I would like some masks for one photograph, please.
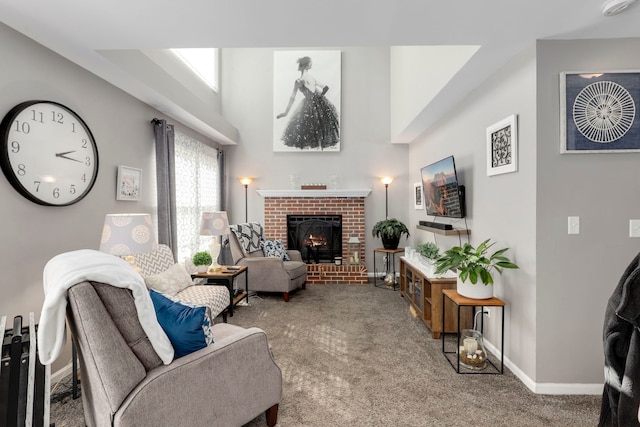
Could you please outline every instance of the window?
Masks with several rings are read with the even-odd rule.
[[[216,92],[218,91],[218,48],[193,48],[191,49],[172,49],[173,52],[185,63],[191,68],[191,70]]]
[[[185,258],[189,258],[199,250],[206,250],[211,237],[200,236],[199,231],[201,212],[208,210],[219,210],[221,201],[220,158],[218,150],[177,131],[175,131],[175,175],[176,197],[177,249],[178,262],[182,262]]]

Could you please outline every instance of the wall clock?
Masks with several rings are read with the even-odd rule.
[[[65,206],[73,204],[81,200],[89,193],[95,182],[98,171],[98,153],[95,141],[89,128],[77,114],[65,106],[56,102],[32,100],[21,103],[10,110],[0,124],[0,133],[2,146],[0,164],[3,172],[13,187],[22,195],[34,203],[49,206]]]

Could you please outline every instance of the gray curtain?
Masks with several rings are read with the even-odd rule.
[[[220,190],[220,210],[227,211],[227,195],[226,168],[225,159],[223,149],[218,151],[219,168],[220,176],[219,174]],[[222,246],[219,261],[220,265],[233,265],[233,261],[228,240],[223,237],[222,242]]]
[[[166,245],[170,247],[174,255],[174,259],[177,259],[177,234],[176,217],[175,184],[174,176],[175,166],[174,129],[174,125],[168,125],[166,121],[155,118],[150,122],[153,124],[155,137],[157,193],[158,215],[158,242]]]

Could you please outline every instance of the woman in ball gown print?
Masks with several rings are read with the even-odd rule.
[[[279,119],[287,116],[299,91],[303,94],[304,98],[292,115],[283,132],[282,139],[286,146],[302,149],[324,149],[336,146],[339,142],[339,122],[338,113],[334,105],[324,96],[329,89],[329,87],[321,83],[308,72],[312,66],[312,61],[310,57],[306,56],[297,60],[300,77],[295,80],[293,88],[288,104],[284,113],[278,114],[276,118]]]

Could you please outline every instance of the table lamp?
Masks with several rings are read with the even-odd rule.
[[[106,214],[101,239],[99,250],[108,253],[118,256],[122,256],[126,261],[130,263],[135,270],[139,272],[140,270],[136,264],[134,255],[154,251],[156,246],[156,242],[152,229],[151,215],[142,213],[125,213],[121,214]]]
[[[212,258],[212,263],[208,270],[212,272],[220,271],[221,267],[218,263],[218,258],[220,253],[221,247],[218,236],[226,235],[230,233],[228,219],[226,211],[207,211],[202,213],[200,225],[200,235],[211,236],[212,237],[209,247],[209,252]]]

